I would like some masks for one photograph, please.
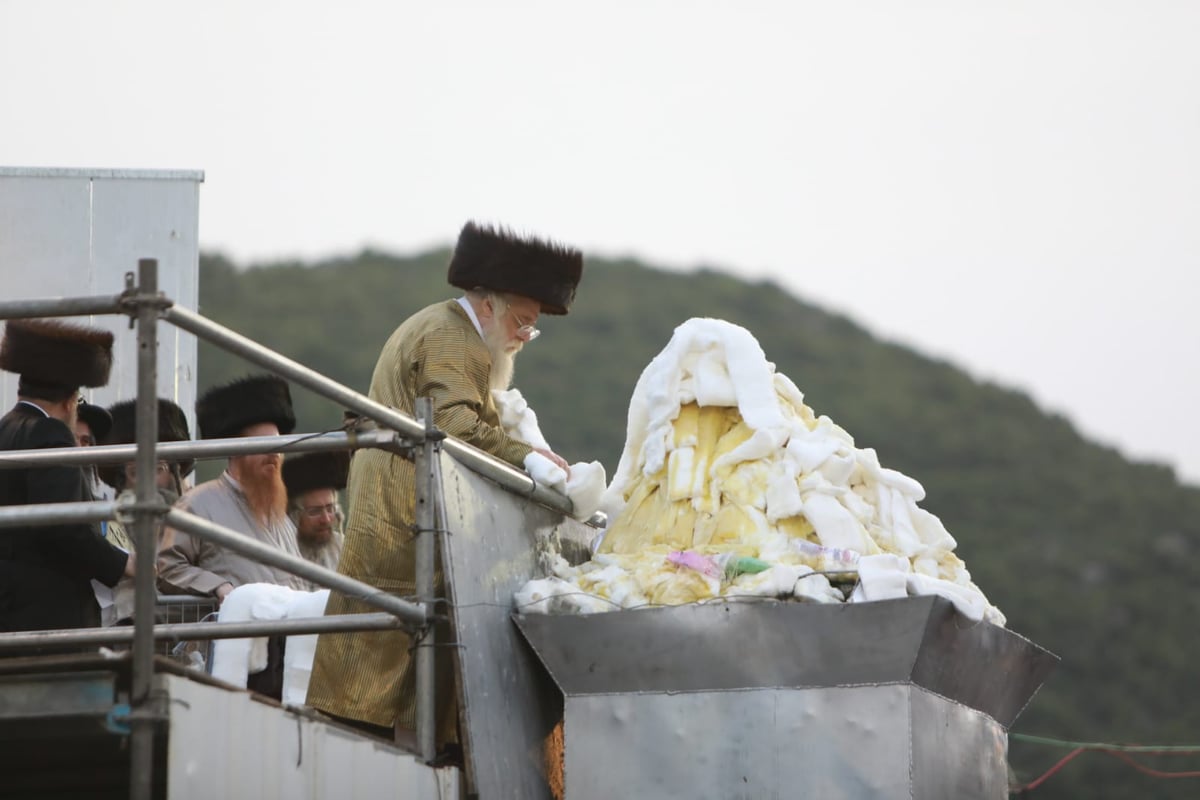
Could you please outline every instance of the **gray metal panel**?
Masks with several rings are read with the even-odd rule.
[[[1003,726],[986,715],[915,687],[911,693],[912,755],[913,797],[923,800],[1003,800],[1008,797],[1007,736]]]
[[[914,667],[912,679],[914,683],[988,714],[1007,728],[1013,723],[1058,663],[1058,657],[1012,631],[985,623],[971,621],[958,614],[950,603],[942,600],[931,608],[924,640]]]
[[[198,298],[198,184],[204,174],[194,171],[14,169],[0,170],[0,280],[6,287],[6,300],[117,294],[124,290],[124,272],[135,271],[139,257],[159,260],[159,287],[175,302],[195,310]],[[159,327],[158,394],[174,399],[192,419],[195,397],[196,340],[166,324]],[[77,320],[115,332],[114,370],[108,387],[87,392],[91,401],[104,405],[136,396],[136,331],[130,330],[127,317],[105,316]],[[0,407],[6,407],[16,395],[16,376],[0,372]]]
[[[827,605],[770,601],[703,604],[579,616],[525,615],[514,618],[565,695],[663,691],[695,691],[760,687],[813,687],[910,682],[980,708],[1008,726],[1058,659],[1020,636],[987,623],[971,624],[956,613],[949,602],[939,597],[919,597],[872,603]]]
[[[174,800],[212,800],[218,798],[257,800],[297,800],[347,797],[358,799],[410,797],[444,800],[456,800],[460,795],[460,772],[450,769],[436,770],[421,763],[413,754],[307,716],[254,700],[250,694],[202,684],[177,676],[162,676],[170,697],[170,712],[167,763],[167,796]]]
[[[441,461],[446,509],[445,568],[452,605],[465,704],[461,710],[465,740],[465,752],[480,798],[549,798],[550,792],[541,771],[543,742],[560,717],[561,698],[534,655],[510,621],[513,594],[529,579],[542,574],[538,565],[552,546],[565,539],[577,547],[595,533],[586,526],[510,493],[468,469],[443,452]]]
[[[111,673],[60,673],[37,676],[17,676],[0,678],[0,719],[41,718],[97,714],[103,715],[113,708],[116,695],[116,676]]]
[[[567,800],[627,798],[715,798],[722,800],[796,797],[855,800],[921,797],[911,792],[908,709],[910,686],[895,685],[852,688],[569,697],[566,702],[565,739],[565,779]]]
[[[795,687],[845,685],[907,681],[921,641],[929,604],[926,600],[912,603],[816,605],[767,600],[701,604],[579,616],[523,615],[516,620],[565,694],[652,691],[687,691],[757,687]]]
[[[853,687],[577,696],[567,698],[565,712],[565,793],[570,800],[619,797],[689,798],[753,798],[806,797],[838,799],[1000,800],[1008,795],[1005,729],[986,715],[911,685]]]
[[[73,178],[96,179],[127,178],[143,180],[184,180],[203,183],[205,176],[203,170],[171,169],[90,168],[58,167],[10,167],[0,166],[0,177],[47,178]]]
[[[181,800],[314,800],[330,798],[461,800],[461,771],[452,768],[432,769],[404,750],[323,721],[313,713],[299,714],[254,698],[251,694],[176,675],[156,674],[154,690],[163,692],[168,723],[158,740],[159,756],[155,763],[155,796]],[[7,797],[129,797],[130,757],[128,739],[119,727],[127,720],[117,715],[107,727],[104,719],[126,699],[116,688],[128,686],[129,660],[80,655],[70,657],[3,660],[7,675],[0,677],[0,795]]]
[[[177,304],[194,311],[198,306],[199,272],[198,216],[199,184],[193,180],[127,179],[93,180],[92,199],[92,274],[96,283],[84,294],[118,293],[123,290],[122,277],[125,271],[135,271],[138,258],[158,259],[158,289]],[[158,395],[172,398],[186,411],[195,431],[192,415],[196,393],[197,340],[169,324],[158,325]],[[95,322],[111,328],[118,337],[114,349],[114,367],[108,388],[95,391],[95,399],[105,405],[136,396],[137,337],[124,318],[109,317]]]
[[[88,280],[87,269],[90,262],[90,182],[85,179],[53,180],[19,175],[0,178],[0,279],[5,284],[5,299],[24,299],[88,294],[77,282]],[[3,398],[6,402],[16,392],[8,390],[0,376],[0,388],[5,388]]]

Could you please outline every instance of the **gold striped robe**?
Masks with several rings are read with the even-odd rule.
[[[436,427],[520,468],[531,448],[503,432],[489,389],[490,356],[486,346],[457,300],[430,305],[407,320],[388,338],[375,368],[369,392],[371,399],[414,416],[416,398],[429,395],[434,401]],[[415,505],[415,471],[411,460],[379,450],[363,449],[353,455],[347,488],[349,513],[339,572],[399,596],[415,596],[415,538],[412,531]],[[320,635],[306,703],[331,714],[389,727],[397,723],[410,730],[415,727],[415,672],[409,656],[410,637],[398,630]],[[438,742],[454,741],[453,677],[447,648],[438,648]],[[366,613],[376,609],[332,592],[326,614]]]

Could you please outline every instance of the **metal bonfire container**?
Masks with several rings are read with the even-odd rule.
[[[917,597],[875,603],[822,605],[771,601],[714,603],[579,616],[517,615],[515,622],[564,695],[564,786],[567,800],[620,797],[691,798],[1007,798],[1007,730],[1057,663],[1057,657],[1007,629],[966,619],[941,597]]]

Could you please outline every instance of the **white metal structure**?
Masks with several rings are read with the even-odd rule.
[[[199,189],[205,174],[194,170],[136,170],[0,167],[0,297],[7,301],[38,298],[116,295],[124,284],[124,276],[144,257],[158,260],[159,289],[185,309],[197,310],[199,275],[198,217]],[[195,430],[197,343],[195,337],[168,325],[159,327],[157,382],[158,395],[174,400],[189,416],[189,425]],[[114,331],[114,367],[108,387],[85,391],[90,401],[105,406],[137,396],[137,334],[124,317],[98,314],[78,321]],[[16,375],[0,372],[0,403],[11,404],[16,396]]]

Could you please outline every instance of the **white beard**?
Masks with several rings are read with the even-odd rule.
[[[506,353],[498,356],[493,355],[493,361],[489,379],[489,388],[494,391],[503,391],[508,389],[511,385],[514,369],[515,353]]]
[[[491,358],[491,367],[489,375],[489,389],[493,391],[504,391],[510,388],[514,371],[516,354],[522,349],[524,342],[520,340],[514,342],[508,338],[503,325],[494,323],[484,330],[484,339]]]

